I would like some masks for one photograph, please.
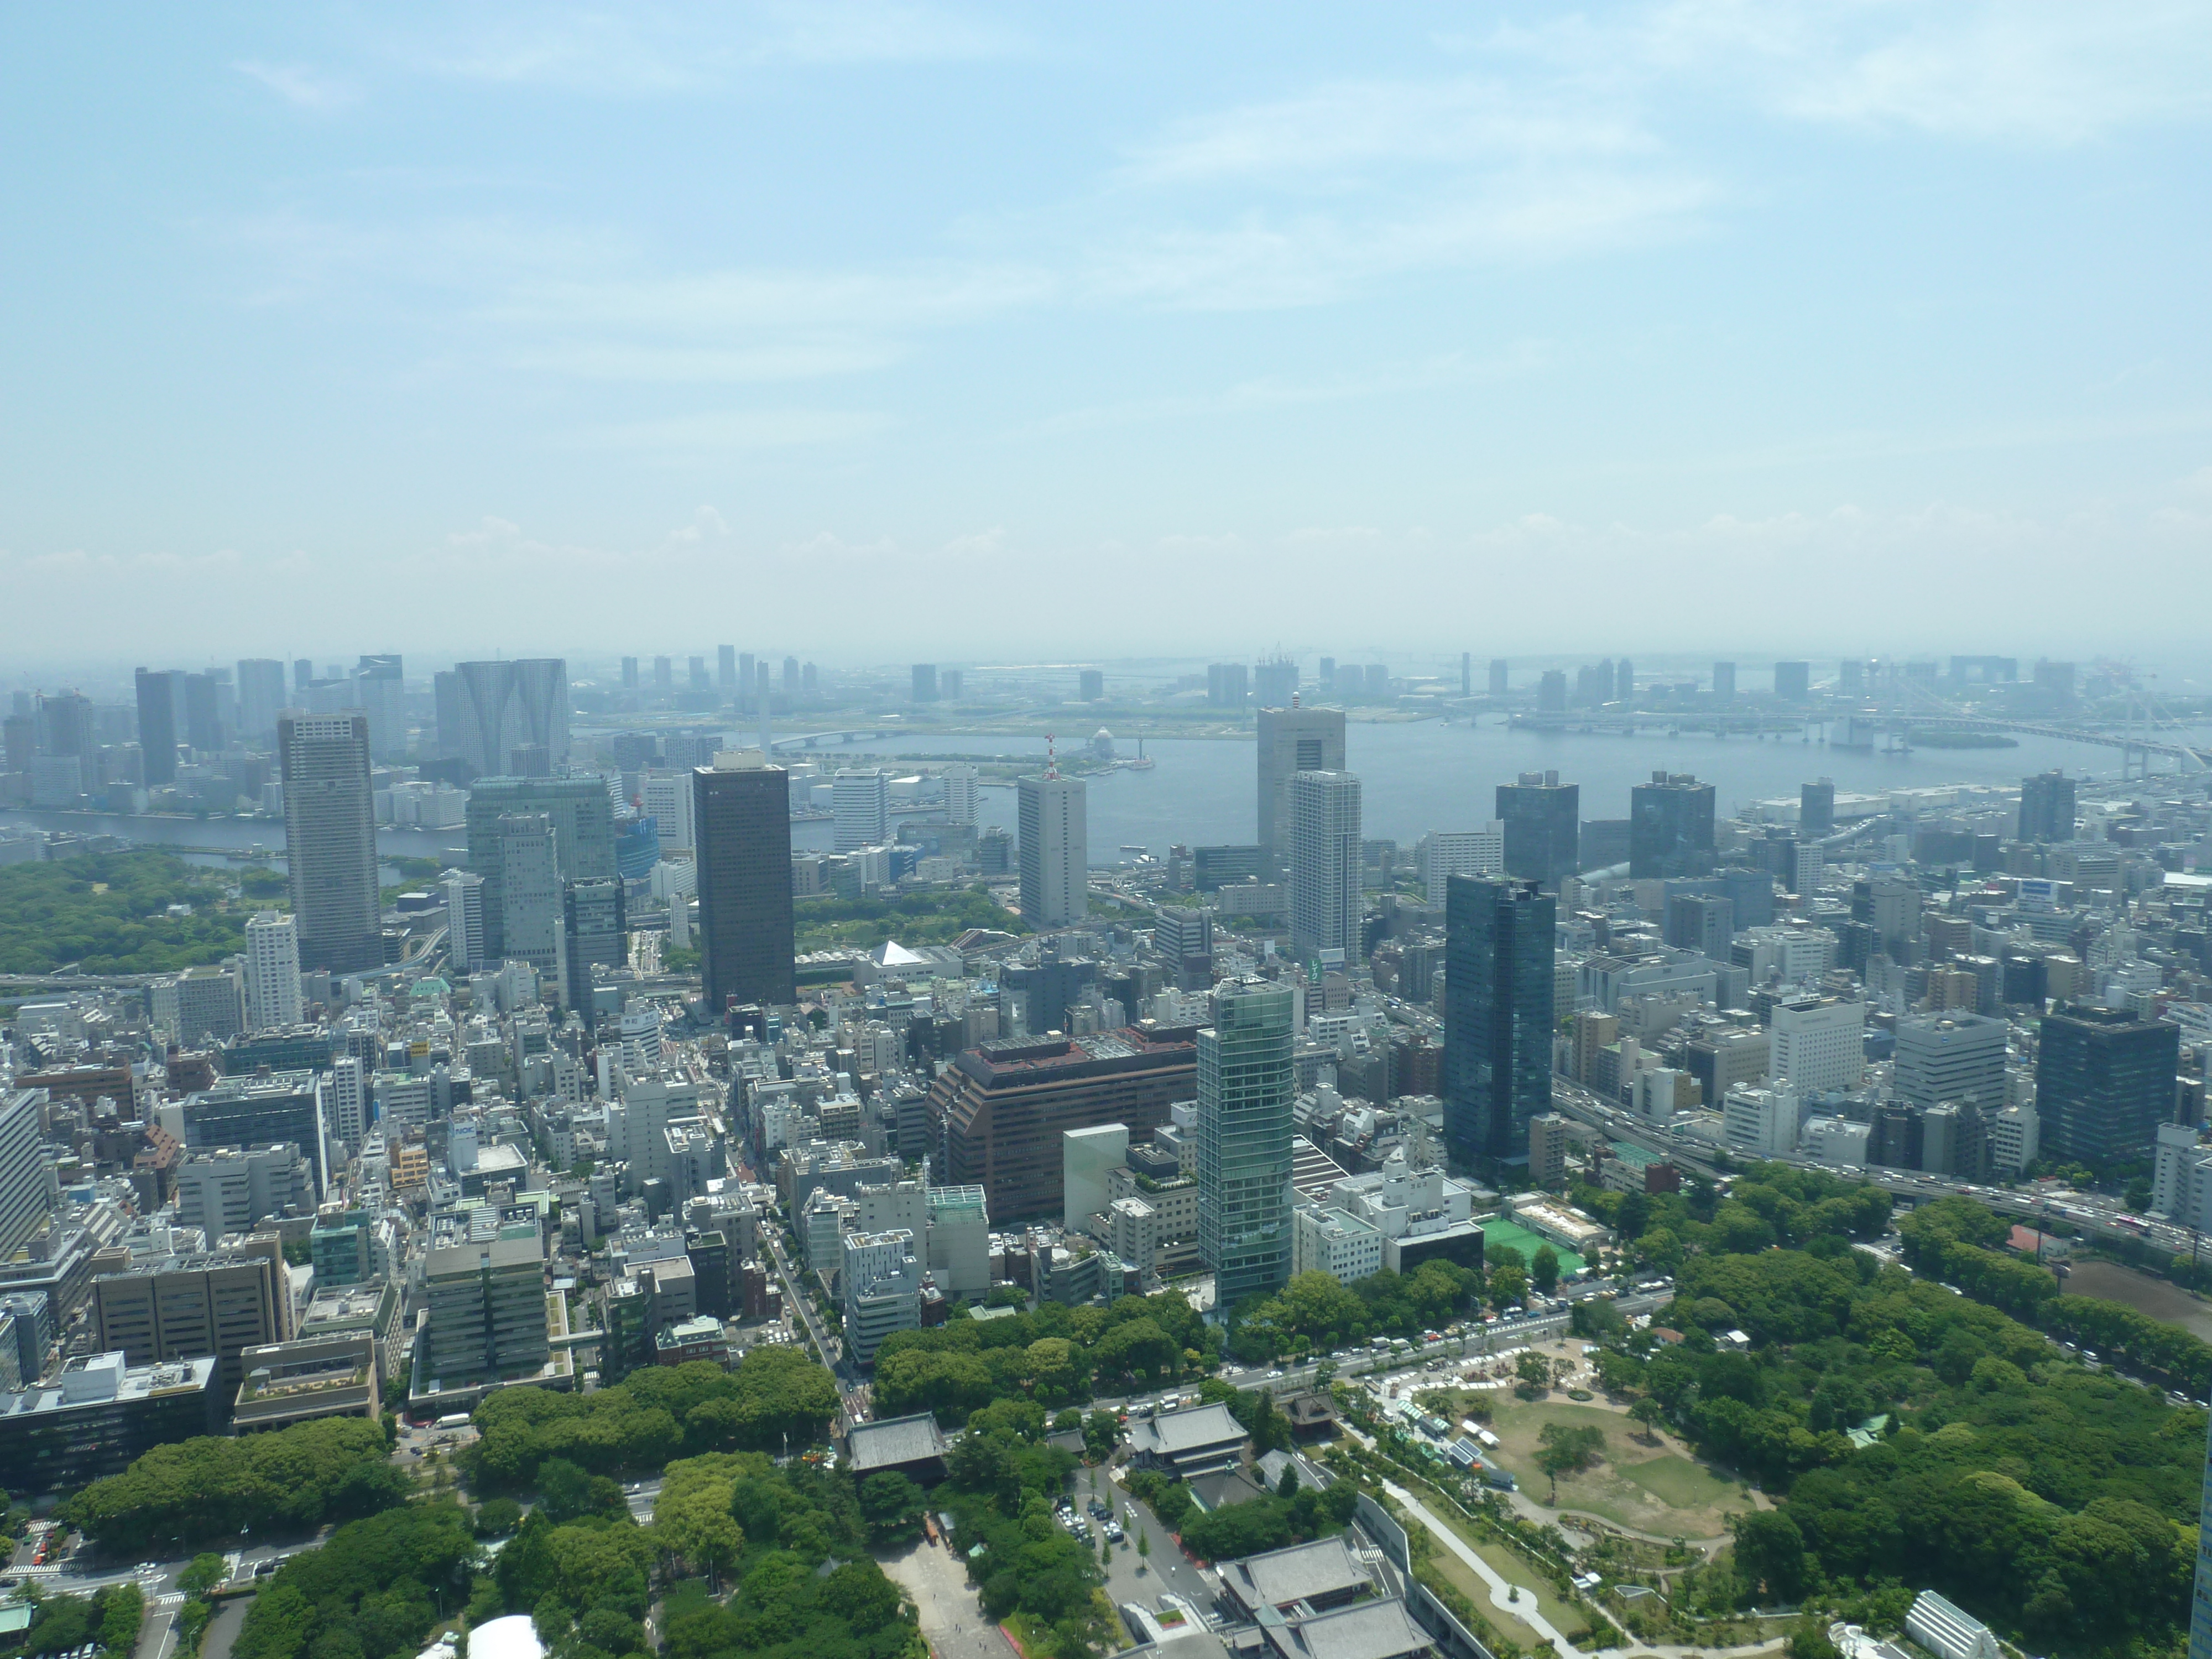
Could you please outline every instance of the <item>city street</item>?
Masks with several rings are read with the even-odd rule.
[[[1143,1504],[1102,1470],[1099,1496],[1112,1505],[1114,1515],[1130,1528],[1127,1549],[1115,1548],[1106,1592],[1117,1607],[1133,1600],[1152,1607],[1164,1591],[1182,1595],[1211,1618],[1218,1592],[1218,1580],[1194,1566],[1163,1523]],[[1078,1472],[1074,1497],[1080,1510],[1093,1495],[1089,1489],[1087,1472]],[[1140,1559],[1134,1547],[1139,1528],[1148,1536],[1150,1554]]]

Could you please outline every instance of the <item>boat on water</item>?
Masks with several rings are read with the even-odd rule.
[[[1138,753],[1135,757],[1122,763],[1126,769],[1143,770],[1154,769],[1158,763],[1144,755],[1144,738],[1140,735],[1138,740]]]

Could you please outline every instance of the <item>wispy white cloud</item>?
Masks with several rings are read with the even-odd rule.
[[[1133,400],[1071,410],[1039,422],[1037,430],[1055,434],[1158,421],[1241,415],[1419,392],[1437,388],[1499,381],[1535,371],[1549,360],[1549,349],[1540,342],[1524,342],[1496,356],[1481,359],[1463,352],[1447,353],[1423,362],[1382,365],[1364,371],[1312,380],[1276,376],[1256,377],[1217,391]]]
[[[360,92],[346,82],[303,64],[246,60],[233,64],[233,69],[272,91],[295,107],[326,113],[360,102]]]
[[[875,411],[797,409],[735,409],[599,425],[575,433],[572,442],[578,447],[615,451],[667,459],[848,441],[882,431],[890,424],[889,416]]]
[[[527,8],[473,19],[434,38],[410,40],[398,49],[403,58],[437,75],[484,82],[623,97],[696,92],[716,87],[744,72],[781,65],[928,64],[1003,57],[1029,49],[1025,36],[972,10],[915,4],[744,5],[688,14],[665,7],[572,8],[550,13]]]
[[[1124,179],[1142,184],[1276,183],[1307,191],[1335,187],[1363,173],[1412,165],[1458,167],[1650,155],[1660,148],[1631,109],[1559,88],[1517,88],[1489,77],[1455,76],[1432,80],[1370,81],[1328,85],[1300,95],[1177,119],[1156,136],[1132,146]]]
[[[1906,0],[1664,0],[1603,17],[1573,12],[1461,43],[1461,50],[1526,58],[1610,87],[1711,96],[1785,119],[1873,131],[1905,130],[1960,140],[2067,146],[2142,125],[2201,120],[2212,112],[2212,15],[2200,0],[2136,0],[2131,4],[2085,5],[2075,0],[1960,0],[1936,5]]]

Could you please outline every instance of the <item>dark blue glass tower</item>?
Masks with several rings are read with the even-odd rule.
[[[1443,1091],[1446,1139],[1453,1154],[1462,1164],[1525,1158],[1529,1121],[1551,1108],[1556,899],[1529,881],[1454,876],[1448,882]]]

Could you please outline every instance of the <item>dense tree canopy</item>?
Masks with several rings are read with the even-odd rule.
[[[130,1656],[136,1644],[143,1617],[143,1595],[136,1585],[126,1584],[104,1589],[89,1596],[64,1595],[39,1596],[27,1628],[0,1638],[0,1659],[41,1659],[42,1656],[63,1654],[92,1643],[106,1648],[112,1656]]]
[[[522,1387],[496,1391],[478,1407],[474,1419],[482,1437],[465,1453],[472,1478],[485,1491],[508,1490],[530,1486],[544,1460],[558,1458],[594,1475],[633,1469],[656,1469],[680,1455],[734,1450],[776,1450],[804,1447],[823,1439],[839,1404],[834,1380],[821,1365],[795,1346],[764,1346],[753,1348],[733,1370],[707,1361],[635,1371],[621,1383],[586,1395]]]
[[[1234,1311],[1232,1339],[1238,1354],[1255,1360],[1312,1350],[1326,1352],[1380,1335],[1410,1336],[1442,1325],[1474,1305],[1482,1289],[1481,1274],[1445,1261],[1431,1260],[1406,1276],[1386,1269],[1347,1286],[1327,1273],[1310,1272],[1296,1275],[1274,1296],[1249,1300]]]
[[[456,1504],[410,1505],[339,1528],[324,1547],[292,1556],[253,1601],[233,1650],[234,1659],[400,1659],[418,1651],[434,1626],[466,1603],[475,1543],[466,1512]]]
[[[1108,1308],[1043,1304],[1035,1311],[985,1322],[957,1317],[931,1329],[897,1333],[886,1339],[878,1353],[872,1391],[878,1411],[886,1416],[932,1409],[948,1425],[965,1421],[969,1413],[999,1399],[1022,1396],[1050,1408],[1089,1399],[1096,1387],[1143,1388],[1182,1375],[1188,1364],[1188,1353],[1206,1352],[1209,1333],[1186,1297],[1170,1291],[1147,1297],[1124,1297]]]
[[[2091,1297],[2063,1297],[2051,1272],[2033,1261],[2002,1252],[1996,1248],[2007,1236],[2008,1224],[1972,1200],[1950,1196],[1919,1208],[1899,1223],[1907,1259],[1914,1267],[1991,1305],[2137,1370],[2155,1373],[2201,1398],[2212,1388],[2212,1347],[2179,1326],[2155,1320],[2119,1303]]]
[[[194,867],[172,854],[132,850],[0,866],[0,972],[37,974],[72,964],[90,974],[162,974],[185,967],[215,963],[241,950],[247,907],[227,908],[228,881],[219,874]],[[190,906],[189,914],[169,915],[172,905]]]
[[[734,1585],[726,1605],[696,1593],[670,1595],[663,1611],[665,1652],[672,1659],[923,1659],[918,1631],[897,1590],[869,1556],[862,1512],[850,1479],[799,1463],[783,1468],[759,1453],[707,1454],[669,1464],[650,1530],[627,1524],[628,1517],[591,1516],[562,1527],[541,1522],[534,1513],[498,1559],[499,1583],[508,1605],[532,1608],[540,1632],[565,1659],[606,1659],[647,1646],[639,1622],[647,1607],[647,1575],[657,1556]]]
[[[235,1534],[243,1528],[310,1531],[326,1522],[368,1516],[404,1500],[410,1487],[405,1477],[389,1465],[389,1443],[380,1425],[351,1417],[324,1419],[243,1437],[200,1437],[156,1447],[134,1462],[124,1474],[94,1481],[60,1505],[56,1517],[116,1553],[134,1554],[181,1540],[186,1546]]]
[[[1575,1201],[1616,1229],[1632,1256],[1644,1265],[1671,1273],[1691,1252],[1748,1254],[1779,1246],[1803,1248],[1817,1238],[1872,1238],[1886,1231],[1892,1206],[1888,1194],[1879,1188],[1790,1166],[1760,1163],[1747,1169],[1723,1199],[1710,1184],[1698,1180],[1681,1194],[1619,1193],[1583,1184],[1574,1188]]]

